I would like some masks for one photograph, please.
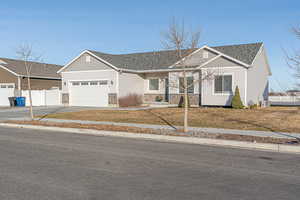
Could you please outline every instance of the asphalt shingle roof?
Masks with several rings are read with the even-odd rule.
[[[92,53],[108,62],[118,68],[133,70],[150,70],[167,69],[174,64],[179,60],[177,54],[175,50],[159,51],[139,53],[125,54],[110,54],[89,50]],[[253,43],[249,44],[245,44],[222,46],[216,46],[211,48],[245,63],[250,65],[254,59],[260,48],[263,43]],[[198,49],[194,49],[190,50],[183,50],[183,56],[186,56],[191,53]]]
[[[220,46],[210,47],[218,51],[234,58],[245,63],[250,65],[253,61],[263,43],[254,43],[250,44],[244,44],[236,45]]]
[[[115,55],[117,54],[108,54],[89,50],[89,51],[108,62],[113,65],[119,68],[134,70],[151,70],[164,69],[168,69],[168,67],[176,63],[179,59],[177,52],[173,50],[148,52],[141,53],[123,54]],[[184,57],[198,49],[193,49],[195,50],[183,50],[182,54],[183,54]]]
[[[34,77],[40,77],[57,78],[61,78],[59,74],[57,74],[57,71],[61,69],[63,66],[52,64],[41,63],[35,62],[30,62],[28,63],[32,64],[31,72],[31,76]],[[20,60],[4,58],[0,58],[0,60],[6,62],[4,63],[0,63],[0,65],[1,65],[21,76],[26,76],[26,70],[24,65],[24,61]]]

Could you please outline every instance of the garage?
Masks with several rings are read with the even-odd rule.
[[[9,99],[7,98],[11,97],[14,97],[14,93],[15,87],[14,83],[1,83],[0,86],[0,106],[10,106]]]
[[[70,88],[70,105],[73,106],[83,106],[100,107],[104,107],[108,106],[108,81],[106,80],[96,80],[91,81],[71,81],[69,86]]]

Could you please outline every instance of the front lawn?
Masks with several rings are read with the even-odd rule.
[[[300,110],[296,107],[269,107],[269,108],[238,110],[226,108],[191,108],[189,111],[189,126],[204,127],[225,128],[232,129],[255,130],[273,131],[296,132],[300,132]],[[103,121],[135,123],[139,123],[173,125],[183,125],[183,109],[179,108],[157,108],[149,110],[130,111],[120,110],[94,110],[75,112],[60,113],[47,115],[46,118],[50,118],[80,120]]]

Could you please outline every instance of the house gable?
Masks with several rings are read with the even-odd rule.
[[[18,80],[17,76],[10,72],[5,69],[1,68],[0,69],[0,77],[1,83],[14,83],[15,85],[16,86],[18,82]]]
[[[203,64],[216,57],[218,54],[215,53],[206,49],[199,49],[198,51],[194,53],[187,57],[187,59],[182,63],[187,66],[194,66]]]
[[[233,61],[228,59],[221,56],[219,57],[214,60],[210,62],[209,62],[203,66],[202,66],[203,68],[216,67],[230,67],[239,66],[243,67],[242,65],[237,63]]]
[[[87,52],[84,52],[77,58],[68,65],[67,66],[62,72],[81,71],[85,71],[102,70],[112,70],[112,68],[108,65],[101,61],[99,59]],[[87,59],[89,60],[87,63]]]

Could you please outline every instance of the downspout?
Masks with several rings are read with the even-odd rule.
[[[245,90],[244,99],[245,105],[243,106],[248,106],[247,99],[247,94],[248,90],[247,87],[248,81],[247,81],[248,79],[247,75],[248,77],[248,73],[247,69],[248,71],[248,67],[245,71],[245,88],[244,86]]]
[[[21,77],[19,76],[17,77],[18,81],[17,87],[18,89],[18,95],[16,96],[22,96],[21,87]]]

